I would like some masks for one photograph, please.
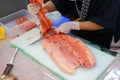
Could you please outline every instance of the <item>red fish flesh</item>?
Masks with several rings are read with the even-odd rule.
[[[62,70],[68,73],[72,74],[74,73],[76,68],[81,67],[91,67],[95,66],[96,62],[94,57],[92,53],[86,45],[80,40],[76,38],[74,38],[68,35],[64,34],[57,34],[50,36],[50,37],[43,40],[43,45],[44,47],[50,55],[53,60]]]
[[[43,5],[41,0],[30,0],[30,3],[37,3],[40,8],[39,12],[36,14],[38,18],[40,21],[42,27],[42,31],[41,36],[45,36],[50,33],[54,31],[54,28],[52,26],[52,21],[47,18],[45,14],[47,13],[47,10],[43,8],[45,7],[41,6]]]

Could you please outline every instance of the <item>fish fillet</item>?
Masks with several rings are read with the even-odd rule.
[[[64,34],[55,34],[51,36],[50,37],[43,40],[42,42],[44,47],[49,54],[53,60],[63,71],[68,73],[71,74],[75,73],[76,68],[81,67],[91,67],[95,66],[96,62],[96,61],[92,53],[83,42],[76,38],[74,38],[68,35]]]

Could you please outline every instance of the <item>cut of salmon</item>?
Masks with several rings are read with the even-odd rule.
[[[68,73],[71,74],[75,73],[75,69],[79,67],[91,67],[95,66],[96,62],[96,61],[92,53],[82,41],[76,38],[74,38],[68,35],[64,34],[55,34],[51,36],[50,37],[43,40],[43,45],[46,50],[50,55],[53,60],[63,71]]]
[[[48,12],[46,11],[48,10],[44,9],[43,4],[41,0],[30,0],[30,3],[34,3],[38,4],[38,5],[40,8],[39,12],[36,14],[38,18],[40,21],[42,27],[41,30],[42,28],[41,32],[42,30],[41,36],[43,37],[50,33],[54,31],[54,28],[52,26],[52,21],[47,18],[45,14]]]

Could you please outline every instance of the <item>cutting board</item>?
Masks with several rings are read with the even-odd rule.
[[[60,77],[61,79],[62,80],[96,80],[99,76],[100,75],[106,70],[115,58],[115,57],[112,56],[93,47],[85,43],[91,50],[93,53],[95,57],[96,61],[97,62],[95,67],[91,68],[80,68],[76,69],[76,73],[72,75],[65,73],[56,65],[49,55],[44,49],[42,45],[41,41],[36,42],[36,43],[30,46],[29,44],[35,40],[39,39],[40,38],[39,31],[37,28],[35,28],[33,29],[28,32],[24,34],[19,37],[15,38],[16,39],[11,40],[11,44],[15,46],[16,47],[17,47],[25,54],[35,61],[36,61],[41,65],[42,65],[51,71],[56,75]]]

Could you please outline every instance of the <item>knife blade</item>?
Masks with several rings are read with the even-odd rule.
[[[47,38],[57,33],[55,30],[54,32],[52,32],[47,35],[36,40],[30,43],[29,46],[30,46],[39,41],[45,38]]]

